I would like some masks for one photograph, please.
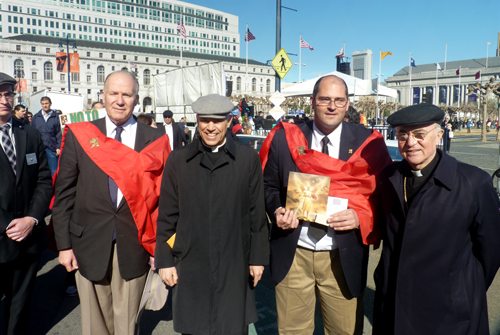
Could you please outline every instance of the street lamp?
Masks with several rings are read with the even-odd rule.
[[[65,39],[63,39],[59,40],[59,48],[63,49],[63,45],[65,44],[66,48],[66,57],[67,65],[68,85],[68,93],[71,93],[71,74],[70,65],[71,59],[69,51],[69,47],[70,43],[72,43],[73,49],[76,53],[76,40],[71,39],[69,38],[69,34],[67,34]]]

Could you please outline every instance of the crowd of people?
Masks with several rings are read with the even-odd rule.
[[[332,74],[317,80],[310,99],[313,116],[278,122],[266,137],[259,154],[233,136],[247,127],[258,129],[266,124],[262,114],[253,115],[243,100],[237,111],[229,98],[216,94],[203,95],[191,105],[196,117],[196,134],[192,135],[183,118],[176,124],[172,110],[163,111],[163,123],[158,123],[148,114],[132,115],[138,100],[139,83],[133,73],[123,70],[110,73],[104,81],[102,105],[92,106],[105,110],[104,117],[90,122],[67,123],[63,129],[48,97],[42,98],[40,111],[29,121],[23,106],[14,105],[16,79],[0,72],[0,167],[0,293],[3,313],[0,334],[26,334],[28,311],[40,253],[45,249],[47,238],[55,240],[59,263],[75,277],[81,309],[81,334],[137,334],[147,281],[158,277],[172,296],[173,329],[182,334],[248,334],[248,325],[258,320],[254,290],[267,270],[275,287],[278,333],[283,334],[312,334],[315,329],[315,307],[320,306],[324,334],[362,334],[369,247],[382,244],[381,258],[374,275],[376,284],[373,326],[373,334],[489,334],[486,293],[500,265],[500,201],[486,172],[458,161],[437,148],[447,129],[444,111],[428,103],[399,109],[389,117],[403,161],[391,162],[382,134],[365,127],[350,104],[347,83]],[[289,176],[294,172],[328,179],[325,220],[316,220],[320,213],[310,213],[300,219],[288,203]],[[312,184],[305,185],[311,202],[319,201]]]

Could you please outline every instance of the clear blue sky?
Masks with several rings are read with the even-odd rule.
[[[408,64],[409,54],[415,59],[417,65],[445,61],[445,45],[447,45],[447,61],[477,58],[486,58],[487,42],[492,42],[489,46],[489,57],[495,56],[497,45],[497,35],[500,30],[500,0],[420,0],[416,1],[398,0],[282,0],[282,6],[293,8],[298,12],[282,9],[282,46],[287,52],[298,54],[291,57],[292,62],[298,63],[299,41],[300,34],[315,50],[302,49],[302,80],[335,70],[336,64],[335,56],[341,47],[346,46],[346,54],[349,58],[352,52],[368,49],[373,51],[372,76],[377,77],[379,62],[379,51],[390,51],[394,54],[385,58],[382,62],[382,79],[392,75]],[[241,57],[245,57],[244,31],[247,24],[256,38],[249,43],[249,58],[264,62],[275,57],[276,0],[190,0],[186,2],[209,7],[239,16],[239,29],[241,36]],[[283,81],[292,82],[298,80],[298,65],[294,65]]]

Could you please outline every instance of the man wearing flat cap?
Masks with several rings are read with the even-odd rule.
[[[177,149],[185,145],[185,140],[183,131],[179,125],[174,121],[173,116],[173,112],[169,110],[165,110],[163,113],[164,122],[163,125],[163,129],[169,140],[170,148],[172,150]]]
[[[388,123],[395,127],[399,150],[403,158],[402,162],[396,162],[386,170],[381,191],[383,195],[380,213],[383,232],[383,249],[380,262],[375,272],[376,289],[373,334],[443,334],[489,334],[486,293],[500,265],[500,203],[488,174],[476,167],[460,162],[436,148],[443,134],[440,124],[444,116],[443,111],[436,106],[427,104],[406,107],[388,117]]]
[[[52,191],[51,176],[45,153],[45,148],[39,132],[33,128],[24,125],[12,119],[12,109],[15,95],[14,91],[15,79],[4,73],[0,73],[0,224],[0,299],[4,303],[3,313],[0,324],[0,334],[23,334],[27,333],[29,302],[35,279],[39,255],[45,246],[46,237],[44,218],[47,212]]]
[[[231,112],[235,105],[227,98],[217,94],[210,94],[200,98],[191,105],[197,116],[198,136],[187,146],[171,153],[167,162],[162,181],[157,229],[156,266],[161,277],[167,285],[173,286],[173,315],[174,329],[178,332],[188,334],[247,334],[248,324],[257,320],[253,289],[261,279],[269,255],[267,223],[265,213],[263,184],[260,163],[256,152],[251,148],[235,141],[227,132]]]

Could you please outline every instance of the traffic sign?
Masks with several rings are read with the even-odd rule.
[[[272,61],[272,65],[278,75],[282,80],[288,72],[292,66],[292,62],[291,62],[289,57],[284,49],[282,47],[273,59]]]

